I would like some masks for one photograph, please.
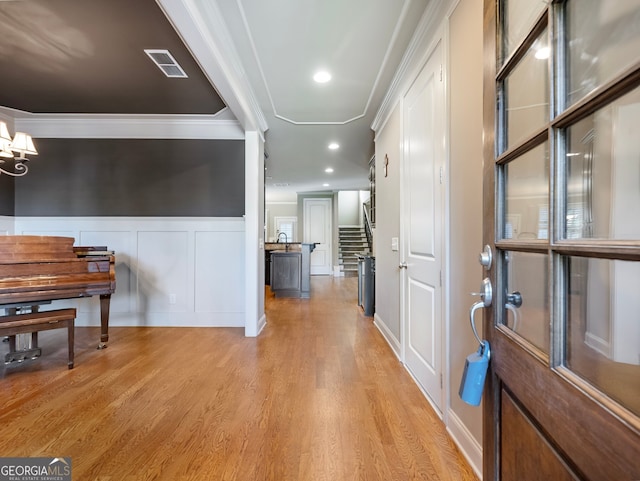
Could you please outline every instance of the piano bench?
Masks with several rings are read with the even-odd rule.
[[[68,368],[72,370],[74,363],[74,326],[76,314],[76,308],[69,308],[56,310],[0,316],[0,336],[14,336],[18,334],[30,333],[67,327],[68,331],[68,347],[69,353],[68,364]]]

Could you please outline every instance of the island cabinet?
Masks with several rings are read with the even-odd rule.
[[[276,297],[291,297],[310,298],[310,255],[315,247],[315,243],[301,243],[299,250],[274,250],[269,253],[270,259],[269,265],[270,271],[270,288]]]
[[[301,283],[301,252],[289,251],[273,251],[271,254],[271,271],[270,288],[276,297],[300,297]]]

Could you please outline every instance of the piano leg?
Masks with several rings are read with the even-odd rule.
[[[101,325],[101,335],[100,342],[97,349],[103,349],[107,347],[107,343],[109,339],[108,328],[110,304],[111,294],[104,294],[100,296]]]

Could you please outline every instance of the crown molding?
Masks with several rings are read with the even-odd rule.
[[[448,6],[453,0],[433,0],[428,5],[422,16],[410,43],[401,61],[371,126],[375,133],[385,125],[395,106],[406,92],[424,64],[433,48],[442,38],[434,38],[441,35],[441,25],[447,16],[447,12],[452,9]]]
[[[259,131],[262,139],[268,127],[264,114],[260,108],[255,95],[244,74],[237,51],[216,2],[212,0],[201,1],[197,0],[156,0],[210,81],[225,103],[233,113],[245,131]]]
[[[114,138],[181,139],[240,140],[245,139],[245,132],[237,120],[230,117],[226,109],[215,115],[145,115],[91,114],[34,114],[0,107],[0,117],[10,119],[16,130],[24,130],[35,138]]]

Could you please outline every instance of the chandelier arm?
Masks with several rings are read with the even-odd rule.
[[[17,177],[24,176],[28,171],[28,166],[21,162],[16,162],[14,167],[15,171],[16,172],[11,172],[4,169],[0,168],[0,173],[3,173],[9,175],[13,177]]]

